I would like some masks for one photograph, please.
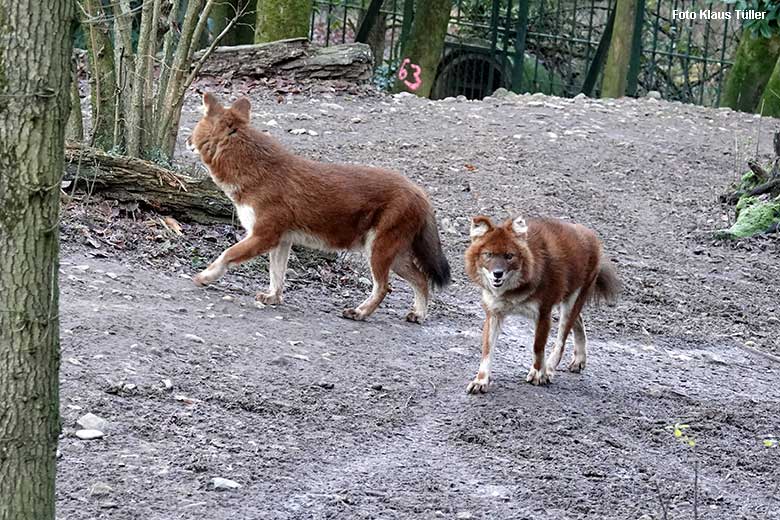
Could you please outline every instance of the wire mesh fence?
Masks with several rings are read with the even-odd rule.
[[[454,0],[444,49],[431,94],[433,98],[464,95],[468,98],[483,98],[500,87],[520,92],[539,92],[563,96],[573,96],[580,92],[599,96],[601,79],[614,17],[615,0]],[[642,29],[636,32],[629,75],[629,95],[641,95],[654,89],[666,99],[706,105],[718,105],[725,75],[736,49],[742,29],[736,18],[684,20],[674,16],[674,11],[726,10],[730,7],[722,2],[694,0],[640,0],[635,24]],[[403,44],[409,33],[412,0],[384,0],[371,43],[377,57],[377,81],[383,85],[389,85],[402,57]],[[311,26],[311,40],[324,45],[353,41],[370,0],[315,0]]]

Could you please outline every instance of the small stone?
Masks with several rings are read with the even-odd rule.
[[[335,386],[335,384],[331,382],[327,382],[323,381],[317,383],[318,386],[324,389],[333,389]]]
[[[82,429],[75,432],[76,437],[82,440],[90,440],[99,439],[104,437],[104,433],[101,431],[93,429]]]
[[[109,423],[104,419],[91,413],[87,413],[77,420],[77,425],[83,430],[96,430],[101,431],[105,430]]]
[[[230,295],[226,295],[222,297],[223,302],[224,301],[228,301],[229,302],[234,301],[234,297]]]
[[[313,136],[318,136],[319,134],[319,133],[313,130],[307,130],[307,134]]]
[[[342,111],[344,110],[344,107],[336,103],[325,102],[327,103],[321,103],[321,107],[325,109],[328,109]]]
[[[579,101],[587,99],[588,96],[587,95],[583,93],[578,93],[574,98],[573,97],[574,101]]]
[[[259,309],[263,309],[267,306],[265,304],[261,302],[256,300],[255,302],[254,300],[254,306]]]
[[[184,338],[198,343],[205,344],[205,340],[202,338],[194,334],[192,334],[188,333],[184,335]]]
[[[287,366],[291,364],[291,362],[287,357],[283,356],[279,356],[270,361],[271,365],[283,366]]]
[[[216,477],[211,479],[211,483],[214,490],[224,490],[237,489],[241,487],[241,485],[234,481],[224,478]]]
[[[363,122],[362,118],[358,117],[353,117],[351,120],[352,123],[356,124],[361,123]]]
[[[89,492],[90,496],[94,496],[99,497],[104,496],[108,496],[113,490],[108,484],[101,482],[97,482],[90,487]]]
[[[469,520],[473,518],[473,516],[470,512],[466,511],[461,511],[456,514],[456,519],[461,520]]]
[[[523,139],[523,136],[520,134],[515,134],[511,137],[514,139]]]
[[[166,390],[172,390],[173,384],[172,386],[172,381],[169,379],[164,379],[162,380],[163,388]]]
[[[294,135],[302,135],[308,132],[303,128],[298,128],[296,129],[292,129],[288,132]]]
[[[409,92],[400,92],[393,95],[393,97],[397,99],[410,98],[415,96],[415,95]]]
[[[512,99],[517,97],[517,94],[502,87],[493,92],[491,97],[499,99],[505,98],[508,99]]]
[[[279,125],[277,121],[273,119],[271,119],[265,123],[266,126],[273,127],[279,127]]]
[[[663,98],[660,92],[653,90],[647,92],[645,96],[646,98],[659,100]]]
[[[371,388],[374,390],[380,391],[383,389],[383,385],[378,383],[374,384],[372,384]]]
[[[115,280],[119,277],[114,273],[112,272],[106,272],[105,275],[109,278]]]

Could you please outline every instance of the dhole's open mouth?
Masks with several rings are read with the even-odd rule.
[[[498,288],[502,286],[504,282],[504,280],[500,280],[502,281],[493,281],[492,284],[493,287]]]

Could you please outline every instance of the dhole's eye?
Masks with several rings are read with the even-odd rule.
[[[493,253],[489,252],[483,252],[482,255],[484,258],[489,259],[493,257]]]
[[[511,253],[505,253],[504,256],[505,260],[511,260],[513,259],[515,255]]]

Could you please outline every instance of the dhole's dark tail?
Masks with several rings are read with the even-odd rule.
[[[617,300],[622,288],[622,284],[618,278],[616,270],[613,264],[608,259],[602,259],[596,279],[594,283],[594,288],[592,298],[595,303],[605,302],[608,304],[614,304]]]
[[[412,250],[419,267],[427,277],[435,289],[440,289],[446,287],[451,281],[450,266],[442,250],[441,243],[436,223],[435,217],[431,211],[427,217],[425,224],[415,237],[412,243]]]

